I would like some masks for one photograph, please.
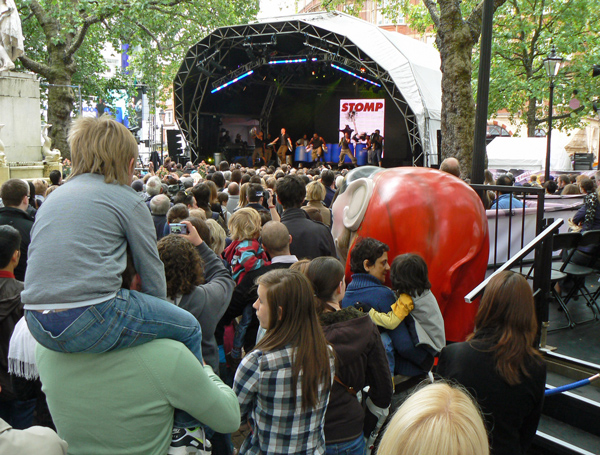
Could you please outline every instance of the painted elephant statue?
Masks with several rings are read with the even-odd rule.
[[[463,297],[484,280],[489,254],[488,224],[484,208],[477,194],[466,184],[454,176],[434,169],[413,167],[387,169],[365,166],[352,171],[348,174],[332,207],[334,221],[332,230],[339,257],[346,262],[346,279],[350,280],[349,253],[358,238],[371,237],[386,243],[391,248],[388,254],[390,261],[397,255],[410,252],[420,254],[428,265],[430,283],[445,320],[446,337],[450,341],[463,341],[473,330],[478,303],[467,304]]]

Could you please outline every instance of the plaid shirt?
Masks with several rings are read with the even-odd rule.
[[[236,373],[233,388],[238,397],[241,410],[241,420],[250,424],[253,431],[246,439],[240,449],[240,454],[286,455],[291,454],[325,454],[324,420],[330,388],[323,384],[319,387],[319,400],[314,408],[303,412],[301,408],[301,371],[296,388],[297,404],[292,393],[292,373],[293,349],[289,346],[278,350],[265,352],[254,350],[244,357]],[[331,351],[330,363],[332,382],[335,372],[333,351]]]

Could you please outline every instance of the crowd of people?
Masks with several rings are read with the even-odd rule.
[[[252,169],[226,163],[206,168],[168,163],[144,175],[135,170],[138,146],[128,130],[108,117],[76,119],[68,133],[73,165],[70,177],[32,205],[30,186],[12,178],[1,186],[0,236],[0,453],[35,453],[68,454],[233,454],[345,453],[414,454],[524,454],[533,439],[541,411],[546,369],[533,347],[536,324],[532,292],[522,276],[505,271],[490,282],[480,304],[475,332],[466,342],[445,346],[444,322],[429,282],[427,262],[412,252],[388,258],[389,246],[374,238],[359,238],[349,252],[350,281],[347,287],[345,265],[339,261],[331,231],[331,207],[345,174],[323,166],[305,171],[286,166]],[[231,435],[239,430],[247,437],[235,449]]]

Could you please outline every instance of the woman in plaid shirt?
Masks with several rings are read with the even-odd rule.
[[[240,448],[240,454],[286,455],[292,453],[325,454],[324,422],[325,412],[335,371],[334,353],[323,335],[316,312],[316,303],[312,286],[304,275],[298,272],[280,269],[271,271],[258,278],[258,299],[254,305],[260,324],[267,332],[264,337],[249,354],[244,357],[236,373],[233,387],[240,403],[242,424],[247,424],[252,431]]]

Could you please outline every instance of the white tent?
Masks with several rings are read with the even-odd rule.
[[[546,137],[497,137],[487,145],[488,164],[489,169],[508,169],[531,170],[538,171],[545,168],[547,141]],[[550,171],[567,171],[572,170],[572,165],[571,160],[566,151],[565,147],[572,138],[558,132],[553,132],[551,140]]]
[[[426,157],[425,165],[437,164],[437,130],[441,129],[441,61],[439,52],[432,46],[398,33],[384,30],[373,24],[347,14],[335,11],[328,13],[309,13],[261,19],[261,23],[289,21],[301,21],[346,37],[388,73],[402,94],[415,116]]]

